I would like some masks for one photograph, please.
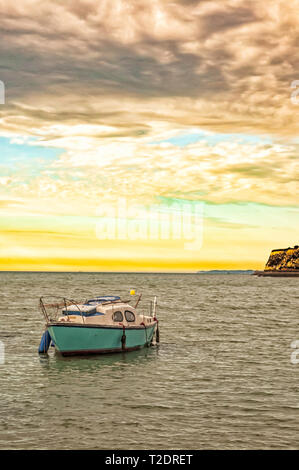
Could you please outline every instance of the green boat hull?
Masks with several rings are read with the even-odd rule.
[[[105,353],[129,351],[139,349],[150,344],[153,338],[156,324],[145,327],[142,326],[126,328],[124,331],[122,327],[98,326],[95,325],[91,326],[56,324],[48,325],[48,330],[51,337],[55,344],[55,348],[63,355],[98,354]],[[126,337],[124,342],[123,333]]]

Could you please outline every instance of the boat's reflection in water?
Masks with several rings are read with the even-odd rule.
[[[48,353],[50,354],[43,354],[39,356],[41,366],[57,371],[80,370],[84,371],[107,368],[114,369],[114,368],[118,369],[124,366],[143,364],[144,362],[156,360],[159,353],[160,345],[152,345],[152,346],[133,351],[127,352],[112,353],[87,355],[63,356],[55,350]]]

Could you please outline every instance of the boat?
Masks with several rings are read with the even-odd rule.
[[[39,303],[40,309],[46,321],[46,329],[42,336],[38,350],[41,355],[47,353],[50,346],[55,347],[55,351],[64,356],[124,352],[136,350],[159,342],[159,329],[156,315],[157,297],[150,303],[148,315],[136,312],[141,297],[141,293],[134,307],[127,300],[123,300],[118,296],[100,296],[81,302],[55,296],[40,297]]]

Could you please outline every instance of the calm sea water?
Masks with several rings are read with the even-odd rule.
[[[0,366],[0,449],[254,449],[298,449],[299,405],[299,364],[291,364],[292,342],[299,339],[298,307],[299,301],[299,279],[281,279],[259,278],[247,275],[221,275],[62,273],[0,273],[1,288],[0,315],[0,338],[5,348],[5,363]],[[131,287],[143,292],[142,306],[146,309],[149,300],[157,294],[161,342],[160,346],[135,352],[86,358],[61,358],[51,350],[48,358],[38,357],[37,350],[45,322],[38,310],[38,299],[41,294],[52,293],[77,298],[106,294],[119,294],[126,298]]]

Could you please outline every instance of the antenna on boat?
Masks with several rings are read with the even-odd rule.
[[[134,308],[136,309],[141,299],[142,295],[142,293],[141,293],[138,298]]]
[[[157,302],[157,298],[155,295],[154,299],[153,308],[153,316],[156,317],[156,310]]]

